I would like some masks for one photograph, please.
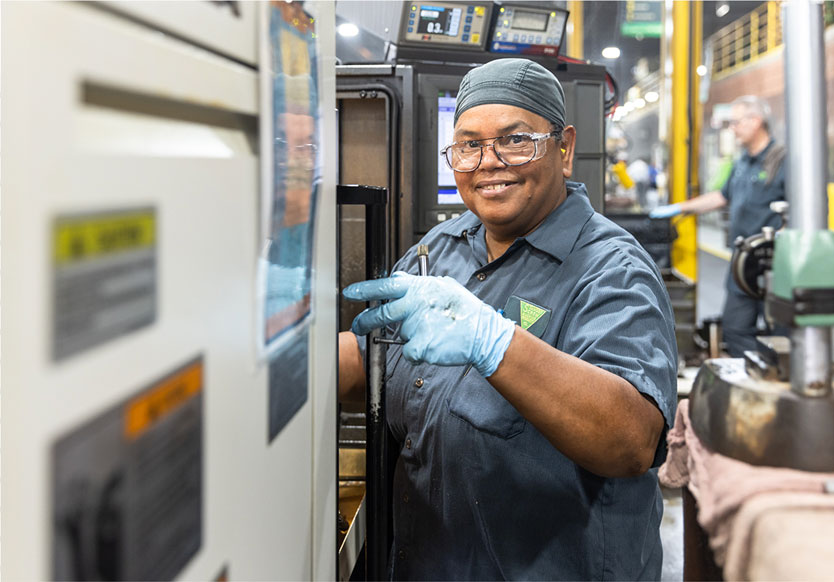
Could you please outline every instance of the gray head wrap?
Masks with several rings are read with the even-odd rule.
[[[549,71],[537,63],[526,59],[516,58],[494,60],[470,70],[462,79],[457,98],[454,120],[455,124],[462,113],[471,108],[486,104],[503,104],[519,107],[534,113],[553,123],[557,130],[565,127],[565,101],[564,92],[557,78]]]

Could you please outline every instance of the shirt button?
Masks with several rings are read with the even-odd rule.
[[[398,551],[398,557],[401,559],[405,559],[407,556],[407,551],[402,549]]]
[[[402,498],[403,502],[407,504],[409,501],[409,497],[407,493],[402,494]]]
[[[479,281],[483,281],[487,278],[487,274],[482,272],[476,275],[476,277]]]
[[[407,449],[411,449],[412,445],[412,442],[410,438],[407,438],[405,444],[405,445]]]
[[[415,380],[414,385],[415,387],[420,388],[424,385],[424,380],[420,377],[419,377]]]

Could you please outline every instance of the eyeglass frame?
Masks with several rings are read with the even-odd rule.
[[[484,147],[492,147],[496,158],[502,163],[507,166],[521,166],[540,159],[546,151],[539,155],[538,145],[540,141],[543,141],[551,137],[561,139],[563,132],[561,129],[552,131],[548,133],[540,133],[518,132],[496,137],[473,140],[465,140],[449,144],[440,150],[440,153],[443,157],[448,167],[454,172],[465,173],[473,172],[479,168],[483,160],[484,152]],[[531,138],[534,143],[534,152],[530,159],[524,162],[513,164],[506,162],[499,153],[495,150],[494,145],[495,141],[504,138],[512,137],[515,136],[522,136]],[[452,167],[446,152],[453,146],[470,141],[480,142],[491,141],[491,144],[479,143],[480,150],[478,163],[470,170],[458,170]]]

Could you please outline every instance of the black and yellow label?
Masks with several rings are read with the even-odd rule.
[[[168,377],[141,395],[129,402],[125,408],[125,435],[130,440],[134,440],[167,415],[176,410],[202,390],[203,380],[203,365],[201,360],[191,364],[178,372]]]
[[[100,258],[117,253],[152,247],[155,243],[156,235],[156,218],[153,210],[141,210],[122,213],[110,213],[71,218],[63,217],[56,221],[54,228],[54,258],[56,265],[67,264],[91,259]]]

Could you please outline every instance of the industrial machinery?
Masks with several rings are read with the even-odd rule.
[[[744,358],[708,360],[697,375],[690,398],[690,416],[697,436],[711,449],[749,464],[785,467],[807,471],[834,471],[834,394],[832,390],[832,327],[834,323],[834,231],[826,230],[827,204],[825,192],[827,155],[825,134],[826,104],[823,70],[822,11],[820,4],[793,1],[784,5],[786,100],[788,137],[787,172],[788,216],[787,227],[774,233],[772,229],[738,243],[731,269],[741,288],[755,297],[764,297],[768,320],[789,330],[789,337],[776,336],[759,338],[759,350],[745,353]]]
[[[336,260],[336,122],[333,71],[335,22],[333,1],[300,3],[270,2],[21,2],[2,5],[2,302],[2,579],[7,580],[323,580],[336,578]],[[282,327],[293,341],[265,349]]]

